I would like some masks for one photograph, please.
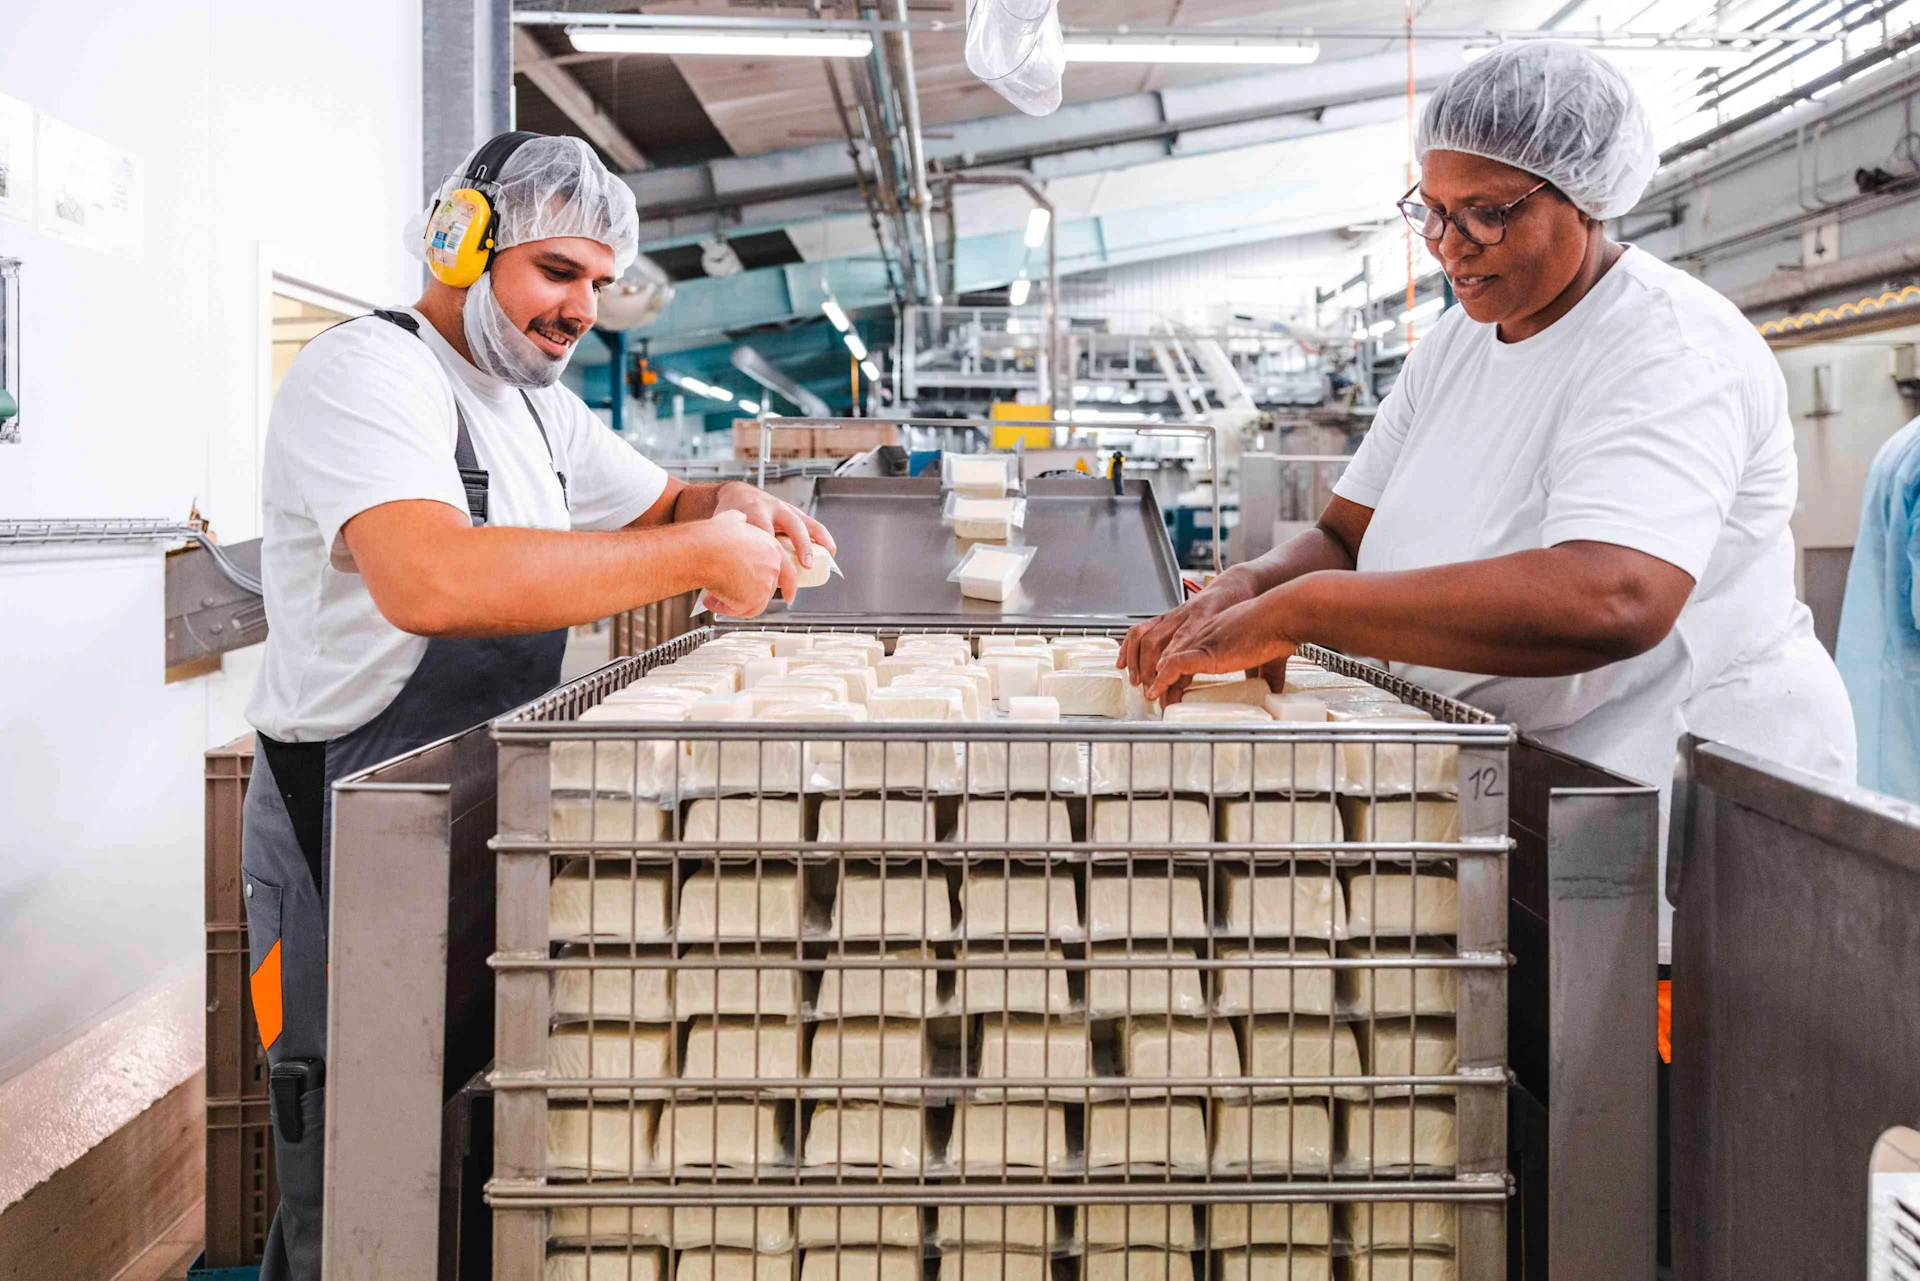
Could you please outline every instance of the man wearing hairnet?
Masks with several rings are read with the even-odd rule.
[[[1493,712],[1540,741],[1662,789],[1663,812],[1679,735],[1688,731],[1840,780],[1854,777],[1853,732],[1844,689],[1794,592],[1790,532],[1798,476],[1783,378],[1762,339],[1731,303],[1693,278],[1605,234],[1640,199],[1658,158],[1647,117],[1625,77],[1593,52],[1568,43],[1531,41],[1503,46],[1457,72],[1428,102],[1417,136],[1422,179],[1399,204],[1460,300],[1413,349],[1315,529],[1220,578],[1182,608],[1134,629],[1121,654],[1136,681],[1175,698],[1188,676],[1279,663],[1306,641],[1389,661],[1397,673]]]
[[[595,297],[636,259],[638,223],[632,194],[579,139],[516,133],[489,140],[446,182],[408,240],[433,274],[418,303],[338,325],[309,343],[289,368],[271,412],[264,463],[262,575],[271,636],[247,714],[259,733],[244,822],[243,886],[248,912],[252,1000],[269,1064],[280,1200],[260,1273],[267,1280],[320,1277],[330,785],[342,776],[495,717],[558,683],[567,627],[703,587],[726,613],[755,614],[833,542],[821,526],[749,485],[687,486],[629,448],[556,380],[596,317]]]

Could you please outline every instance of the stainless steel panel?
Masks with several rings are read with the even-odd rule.
[[[1709,742],[1691,750],[1689,842],[1674,904],[1672,1133],[1675,1274],[1696,1281],[1772,1276],[1855,1281],[1867,1268],[1869,1158],[1882,1131],[1920,1116],[1920,844],[1920,808],[1861,789],[1839,786]]]

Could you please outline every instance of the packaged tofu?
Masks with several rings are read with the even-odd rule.
[[[1190,1250],[1196,1247],[1195,1207],[1183,1204],[1134,1204],[1130,1205],[1096,1205],[1079,1207],[1079,1225],[1073,1236],[1092,1248],[1142,1246]]]
[[[654,1149],[661,1104],[643,1101],[630,1104],[550,1103],[547,1110],[547,1143],[546,1164],[550,1172],[571,1175],[645,1175],[655,1170]]]
[[[1266,1015],[1253,1017],[1247,1031],[1247,1073],[1254,1077],[1326,1078],[1363,1075],[1362,1060],[1352,1024],[1301,1016]],[[1256,1098],[1334,1094],[1340,1098],[1366,1097],[1367,1087],[1304,1085],[1300,1086],[1256,1086],[1252,1091]]]
[[[664,1245],[671,1242],[671,1215],[666,1207],[567,1206],[549,1210],[548,1240],[555,1244],[579,1247],[590,1243],[623,1247],[627,1244],[652,1242]]]
[[[688,1081],[756,1081],[763,1078],[792,1080],[806,1075],[806,1058],[802,1024],[761,1018],[722,1017],[694,1019],[689,1026],[680,1077]]]
[[[1003,603],[1015,597],[1021,579],[1039,549],[1031,546],[1017,548],[1000,547],[985,543],[974,543],[947,578],[959,585],[963,596],[974,599]]]
[[[544,1260],[543,1281],[665,1281],[668,1276],[663,1249],[638,1246],[630,1251],[626,1249],[593,1251],[551,1249]]]
[[[992,498],[1014,493],[1019,489],[1018,459],[1009,453],[965,453],[943,452],[941,460],[941,488],[963,495]]]
[[[1087,780],[1086,755],[1081,744],[1073,741],[1039,742],[975,740],[963,745],[966,791],[976,795],[1000,795],[1011,792],[1051,793],[1077,796],[1085,791]],[[1008,720],[1015,724],[1050,724],[1060,722],[1059,702],[1052,697],[1015,695],[1004,701]]]
[[[725,863],[703,861],[681,887],[677,937],[684,942],[795,940],[801,936],[805,906],[804,889],[797,868],[793,863],[743,860]]]
[[[1358,1029],[1359,1053],[1370,1075],[1426,1077],[1449,1076],[1458,1072],[1457,1029],[1452,1019],[1418,1017],[1406,1020],[1376,1019],[1362,1024],[1346,1025]],[[1375,1086],[1374,1096],[1405,1095],[1409,1086]],[[1418,1085],[1412,1089],[1420,1094],[1451,1093],[1454,1087]]]
[[[548,1072],[552,1078],[611,1079],[641,1078],[664,1080],[673,1077],[674,1034],[670,1025],[599,1022],[588,1024],[567,1024],[553,1030],[548,1037]],[[595,1099],[628,1099],[627,1087],[592,1090]],[[587,1092],[576,1088],[549,1091],[549,1098],[584,1098]],[[638,1097],[653,1097],[661,1087],[641,1088]]]
[[[1220,931],[1227,937],[1242,941],[1318,939],[1337,940],[1348,936],[1345,890],[1329,865],[1295,860],[1272,860],[1246,865],[1223,865],[1219,871]]]
[[[1014,530],[1023,527],[1026,513],[1026,499],[1014,497],[980,497],[950,491],[943,506],[942,519],[952,528],[956,539],[1005,542]]]
[[[1459,926],[1459,889],[1451,868],[1431,863],[1408,866],[1381,863],[1378,870],[1352,870],[1347,872],[1348,926],[1350,936],[1380,938],[1455,934]]]
[[[725,1098],[684,1099],[665,1106],[653,1155],[658,1169],[694,1170],[717,1167],[748,1172],[791,1167],[792,1106],[787,1103],[767,1103]]]
[[[1452,1099],[1420,1097],[1345,1103],[1340,1108],[1340,1164],[1351,1169],[1373,1171],[1418,1167],[1445,1168],[1457,1165],[1458,1155],[1455,1105]]]
[[[766,1253],[749,1249],[708,1247],[682,1249],[678,1256],[673,1281],[791,1281],[794,1261],[790,1252]]]
[[[1336,1011],[1336,981],[1333,969],[1261,967],[1257,963],[1263,959],[1324,959],[1332,955],[1326,943],[1303,941],[1290,947],[1281,945],[1248,946],[1234,943],[1217,944],[1215,954],[1220,960],[1244,962],[1242,966],[1214,970],[1214,1012],[1224,1015],[1292,1013],[1332,1016]]]
[[[1073,1011],[1067,969],[1063,967],[968,966],[965,962],[974,957],[1010,959],[1017,956],[1031,956],[1039,960],[1065,960],[1061,948],[1033,942],[981,942],[961,945],[955,990],[964,1014],[996,1015],[1002,1012],[1059,1016]]]
[[[948,1204],[939,1206],[936,1223],[936,1240],[943,1250],[971,1245],[1026,1252],[1040,1256],[1068,1243],[1073,1238],[1063,1235],[1054,1206],[997,1206]]]
[[[938,1281],[1051,1281],[1050,1261],[1045,1256],[1029,1251],[977,1247],[941,1251]]]
[[[1087,1164],[1091,1171],[1153,1166],[1180,1171],[1204,1171],[1208,1162],[1206,1124],[1201,1104],[1194,1098],[1127,1102],[1096,1102],[1087,1108]]]
[[[582,796],[554,794],[550,802],[550,837],[557,841],[662,841],[667,839],[671,811],[664,808],[653,797],[600,795]]]
[[[550,937],[556,941],[595,939],[622,943],[667,941],[672,931],[670,872],[662,868],[637,867],[628,861],[608,858],[570,860],[550,881]]]
[[[919,1252],[905,1249],[882,1247],[845,1247],[841,1248],[813,1248],[804,1252],[799,1281],[922,1281],[921,1256]]]
[[[1450,795],[1458,792],[1458,746],[1440,744],[1344,742],[1340,746],[1343,791],[1370,796],[1441,793]],[[1366,703],[1348,708],[1329,707],[1332,720],[1357,730],[1391,733],[1411,725],[1433,722],[1433,716],[1424,710],[1398,703]]]
[[[825,1246],[856,1245],[888,1245],[920,1249],[923,1238],[921,1207],[908,1205],[875,1206],[830,1206],[806,1205],[798,1211],[797,1243],[804,1249]]]
[[[1332,1115],[1329,1103],[1323,1099],[1292,1102],[1215,1101],[1212,1111],[1212,1163],[1215,1174],[1287,1174],[1325,1178],[1330,1177],[1333,1161]]]
[[[1086,1025],[1030,1015],[987,1015],[979,1017],[973,1075],[983,1081],[1011,1079],[1071,1082],[1091,1075],[1091,1054]],[[975,1095],[982,1098],[1014,1098],[1055,1097],[1079,1101],[1084,1098],[1084,1090],[1023,1085],[998,1089],[980,1088]]]
[[[1296,1248],[1278,1245],[1231,1249],[1220,1253],[1219,1281],[1329,1281],[1334,1276],[1332,1261],[1327,1250]]]
[[[672,797],[684,771],[683,744],[674,738],[646,739],[555,739],[549,750],[550,788],[554,794],[595,792],[610,796]],[[601,703],[583,712],[579,719],[583,724],[608,727],[630,725],[669,726],[686,720],[691,697],[681,702],[636,700]]]
[[[1390,967],[1375,969],[1347,969],[1340,972],[1339,993],[1344,1010],[1355,1017],[1406,1017],[1416,1015],[1454,1015],[1458,1009],[1458,969]],[[1411,947],[1404,941],[1356,939],[1340,944],[1340,955],[1354,958],[1392,960],[1406,958],[1435,959],[1454,957],[1454,947],[1444,941],[1423,941]]]
[[[830,919],[829,936],[834,939],[857,940],[909,939],[932,940],[949,938],[954,930],[949,888],[943,869],[931,863],[907,865],[852,863],[843,865]]]
[[[713,1207],[681,1206],[673,1209],[671,1243],[680,1250],[702,1250],[716,1247],[728,1250],[745,1250],[770,1255],[784,1255],[794,1247],[792,1212],[786,1207]]]
[[[1191,1078],[1230,1079],[1242,1076],[1240,1055],[1232,1023],[1225,1019],[1149,1017],[1127,1018],[1119,1028],[1122,1066],[1125,1076],[1146,1081]],[[1204,1087],[1168,1086],[1172,1094],[1205,1094]]]
[[[1083,937],[1077,887],[1070,869],[1065,865],[984,860],[967,864],[960,888],[962,933],[969,939],[1030,936],[1073,941]]]
[[[907,1086],[898,1090],[842,1084],[850,1080],[899,1079],[913,1081],[930,1076],[929,1052],[923,1023],[916,1019],[846,1018],[814,1024],[809,1073],[810,1079],[837,1098],[869,1099],[883,1096],[918,1101],[919,1087]]]
[[[600,944],[589,947],[576,944],[563,947],[559,954],[564,960],[592,955],[619,968],[565,969],[553,973],[551,1007],[555,1019],[615,1019],[636,1022],[673,1020],[674,971],[654,963],[671,957],[672,948]]]
[[[1194,1281],[1192,1256],[1189,1252],[1146,1248],[1092,1251],[1081,1257],[1081,1281]]]
[[[1430,842],[1455,842],[1459,840],[1457,799],[1370,799],[1358,797],[1343,797],[1339,803],[1344,825],[1351,840],[1366,842],[1411,841]]]
[[[1093,944],[1089,955],[1097,959],[1125,959],[1132,963],[1126,968],[1089,968],[1086,979],[1088,1018],[1152,1015],[1202,1016],[1207,1012],[1199,969],[1180,965],[1181,961],[1195,959],[1195,949],[1189,944],[1156,942]]]
[[[1088,936],[1095,941],[1189,939],[1206,937],[1210,931],[1204,903],[1201,879],[1198,871],[1161,863],[1137,863],[1131,868],[1096,868],[1088,878]]]
[[[1133,743],[1097,741],[1092,749],[1095,792],[1196,792],[1223,795],[1246,794],[1251,783],[1254,746],[1246,743],[1215,742],[1167,743]],[[1217,703],[1182,703],[1166,708],[1162,720],[1166,725],[1237,727],[1268,723],[1270,719],[1263,708],[1221,701]]]
[[[813,1107],[802,1152],[802,1165],[814,1167],[839,1165],[887,1168],[897,1170],[921,1170],[927,1161],[923,1115],[919,1107],[868,1102],[823,1102]]]
[[[768,964],[751,968],[742,966],[680,969],[675,976],[675,1012],[678,1019],[726,1015],[791,1020],[800,1014],[801,974],[797,968],[780,968],[783,961],[790,967],[796,955],[790,944],[779,950],[748,944],[723,944],[711,948],[687,948],[682,959],[693,963],[708,955],[720,959],[763,957]]]
[[[912,846],[940,839],[934,802],[917,799],[842,798],[835,796],[821,801],[818,820],[818,841],[867,846],[846,851],[845,858],[877,858],[889,852],[909,856],[919,853]]]
[[[889,963],[880,968],[853,966],[823,969],[814,1008],[815,1016],[824,1019],[844,1017],[886,1017],[920,1019],[940,1013],[936,955],[923,944],[905,947],[859,950],[847,947],[845,956],[862,958],[885,957]],[[829,960],[843,956],[839,949],[829,953]]]
[[[1062,1170],[1073,1166],[1076,1154],[1069,1151],[1065,1104],[1036,1102],[986,1103],[963,1099],[956,1107],[948,1161],[963,1172],[989,1174],[1010,1169]]]
[[[1451,1248],[1457,1244],[1457,1214],[1451,1204],[1427,1202],[1344,1203],[1340,1208],[1340,1222],[1349,1242],[1360,1248]]]
[[[1453,1253],[1425,1250],[1371,1250],[1351,1255],[1348,1260],[1348,1277],[1353,1281],[1456,1281],[1457,1267]]]
[[[1261,1244],[1293,1244],[1325,1247],[1330,1244],[1332,1235],[1332,1207],[1326,1202],[1259,1202],[1253,1203],[1217,1203],[1208,1207],[1208,1243],[1215,1251]]]
[[[1040,694],[1057,699],[1062,715],[1100,717],[1110,719],[1124,719],[1127,708],[1127,679],[1124,673],[1110,668],[1057,671],[1041,675]]]

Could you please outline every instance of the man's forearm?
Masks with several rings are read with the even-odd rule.
[[[705,586],[701,572],[701,531],[696,527],[586,533],[491,526],[461,530],[438,541],[437,554],[387,571],[407,576],[407,582],[369,584],[389,621],[407,631],[426,636],[471,637],[523,634],[588,622]]]
[[[670,517],[670,523],[681,523],[710,519],[717,511],[721,492],[727,484],[738,482],[719,482],[698,484],[688,483],[676,494]]]
[[[1355,567],[1353,559],[1340,541],[1323,527],[1315,526],[1254,560],[1228,570],[1220,579],[1231,580],[1230,586],[1244,589],[1247,596],[1256,595],[1307,574],[1325,570],[1350,570]]]

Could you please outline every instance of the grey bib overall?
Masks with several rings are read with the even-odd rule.
[[[532,635],[484,639],[431,639],[419,665],[390,704],[362,727],[323,743],[280,743],[260,733],[244,812],[243,872],[249,930],[252,1001],[271,1068],[271,1106],[280,1197],[260,1270],[261,1281],[320,1281],[327,1002],[327,921],[332,783],[361,769],[472,727],[536,697],[559,682],[567,632],[561,629]],[[487,524],[488,473],[480,468],[463,414],[459,417],[456,457],[474,526]],[[418,335],[417,321],[405,313],[375,311],[374,315]],[[528,397],[525,404],[546,441],[544,426]]]

